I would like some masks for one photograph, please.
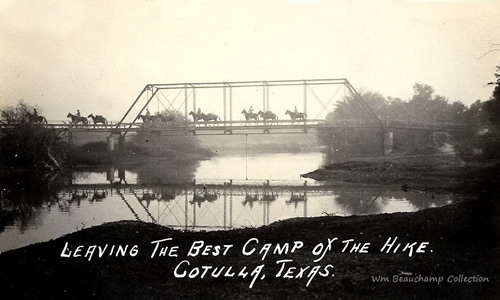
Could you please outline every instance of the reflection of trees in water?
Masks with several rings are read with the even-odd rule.
[[[57,195],[58,187],[64,182],[65,178],[59,174],[51,173],[27,172],[18,172],[20,173],[3,174],[0,183],[0,190],[2,191],[0,199],[0,227],[17,223],[21,232],[24,232],[29,226],[40,222],[40,209],[46,206],[50,206],[59,202]]]
[[[435,207],[442,206],[454,201],[449,195],[438,195],[430,193],[416,192],[390,191],[345,191],[337,193],[336,202],[342,206],[346,210],[346,214],[375,214],[383,212],[383,207],[388,204],[389,201],[398,201],[396,200],[408,201],[413,206],[415,211]]]
[[[344,192],[336,193],[336,202],[340,205],[347,211],[346,215],[376,214],[381,212],[383,204],[386,204],[386,200],[380,197],[382,192],[376,192],[346,191]]]
[[[131,168],[132,171],[137,173],[138,182],[143,183],[168,183],[183,182],[193,180],[196,170],[199,166],[199,160],[178,160],[174,161],[170,160],[157,160],[159,161],[149,162]]]
[[[454,201],[453,198],[448,195],[438,195],[430,193],[423,193],[409,192],[407,193],[403,193],[405,197],[408,201],[416,210],[420,210],[435,207],[443,206]]]

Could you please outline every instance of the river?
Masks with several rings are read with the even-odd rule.
[[[249,155],[219,155],[203,161],[174,163],[161,160],[134,166],[103,167],[71,171],[49,185],[40,183],[33,178],[18,179],[14,176],[7,176],[8,180],[2,180],[0,238],[0,252],[56,238],[62,235],[107,222],[126,220],[141,220],[184,230],[220,230],[267,225],[276,221],[296,217],[309,217],[329,215],[342,216],[415,211],[426,208],[444,205],[452,201],[451,196],[404,192],[397,186],[344,185],[337,183],[326,183],[300,178],[300,174],[315,170],[326,163],[324,154],[317,152],[294,153],[262,153]]]

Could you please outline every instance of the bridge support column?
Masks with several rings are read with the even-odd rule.
[[[124,152],[125,142],[125,136],[120,134],[118,138],[118,146],[120,153],[123,153]]]
[[[115,144],[114,137],[112,136],[108,136],[107,139],[108,150],[109,152],[113,152],[114,150],[114,142]]]
[[[393,132],[388,130],[384,130],[383,135],[383,145],[384,155],[390,154],[392,152],[393,148]]]

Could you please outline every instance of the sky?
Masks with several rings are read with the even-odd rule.
[[[20,100],[39,106],[48,120],[63,120],[69,112],[102,114],[115,121],[122,116],[147,83],[160,83],[335,78],[347,78],[357,90],[377,91],[386,96],[409,99],[413,92],[412,87],[417,82],[432,86],[437,93],[452,101],[460,101],[468,105],[479,99],[488,101],[494,88],[485,84],[494,80],[495,67],[500,61],[500,51],[486,52],[500,48],[500,1],[472,0],[381,0],[377,1],[345,0],[267,0],[263,1],[221,0],[201,1],[175,0],[120,1],[110,0],[46,0],[42,1],[0,0],[0,105],[14,105]],[[234,108],[236,115],[243,107],[262,105],[262,100],[240,104]],[[280,109],[296,103],[286,103],[287,99],[271,99]],[[203,104],[201,95],[198,102]]]

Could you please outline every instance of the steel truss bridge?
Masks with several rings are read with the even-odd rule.
[[[421,123],[396,120],[381,120],[366,103],[362,97],[346,78],[335,79],[278,80],[272,81],[251,81],[171,84],[150,84],[146,85],[119,122],[112,128],[107,129],[124,135],[128,132],[153,132],[157,134],[199,134],[203,135],[218,134],[302,133],[323,128],[403,128],[433,130],[462,131],[464,126],[453,124]],[[270,101],[270,94],[282,101],[284,97],[290,97],[290,107],[296,106],[297,102],[302,102],[301,112],[316,117],[303,120],[269,120],[265,121],[245,120],[239,111],[255,102],[255,98],[246,98],[238,107],[238,117],[234,118],[235,95],[237,90],[242,90],[246,93],[257,96],[255,92],[261,93],[262,106],[254,111],[272,111],[283,117],[285,108],[277,106]],[[329,107],[342,90],[349,93],[366,114],[366,118],[361,121],[357,120],[345,120],[327,121],[317,117],[324,116],[330,111]],[[208,96],[200,96],[204,90],[214,90],[216,95],[215,105],[219,112],[221,121],[193,122],[187,118],[190,112],[196,112],[199,104],[206,105]],[[183,121],[164,123],[138,123],[139,116],[156,100],[159,112],[160,103],[165,110],[185,116]],[[269,93],[280,89],[282,93]],[[91,130],[99,130],[97,127]]]
[[[122,117],[117,123],[103,124],[44,124],[43,127],[58,129],[67,133],[70,140],[73,132],[102,132],[117,136],[123,137],[128,133],[146,133],[158,135],[191,135],[260,134],[305,133],[323,128],[379,128],[383,130],[399,128],[426,130],[463,131],[464,126],[460,124],[430,123],[409,122],[402,120],[383,120],[378,117],[346,78],[338,79],[319,79],[227,82],[159,84],[147,84],[142,90]],[[342,90],[352,96],[362,109],[366,117],[362,120],[345,120],[325,121],[324,116],[332,109],[328,109],[337,98]],[[259,97],[262,102],[260,107],[256,106],[255,111],[272,111],[279,116],[279,120],[252,120],[246,121],[240,110],[257,103]],[[156,113],[160,113],[160,109],[176,116],[176,120],[168,122],[151,122],[143,123],[140,116],[145,114],[146,109],[152,108],[155,103],[157,108]],[[221,121],[190,121],[189,112],[196,112],[201,103],[205,111],[215,112]],[[285,116],[285,107],[297,107],[296,103],[301,103],[299,111],[309,115],[305,120],[292,120]],[[16,128],[15,124],[1,124],[0,129]],[[271,96],[277,100],[272,103]],[[237,114],[233,113],[236,106]]]

